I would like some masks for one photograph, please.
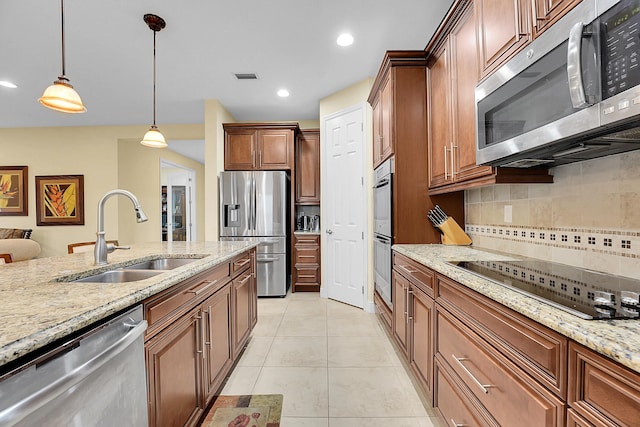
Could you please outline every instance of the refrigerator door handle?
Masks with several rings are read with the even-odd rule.
[[[252,176],[250,179],[250,195],[249,218],[249,222],[248,226],[250,230],[255,230],[255,219],[256,199],[255,178]]]

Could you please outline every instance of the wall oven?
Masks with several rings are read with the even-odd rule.
[[[640,0],[584,0],[505,65],[476,87],[477,137],[477,163],[497,166],[526,167],[541,165],[552,166],[608,155],[640,148],[640,132],[638,120],[640,108]]]
[[[377,291],[387,305],[392,309],[391,290],[391,271],[392,267],[391,246],[393,242],[393,215],[392,211],[393,203],[393,183],[394,163],[393,158],[381,164],[375,171],[374,198],[374,284]]]

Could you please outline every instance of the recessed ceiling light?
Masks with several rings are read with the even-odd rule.
[[[278,96],[283,97],[288,97],[290,94],[288,90],[284,89],[280,89],[277,93]]]
[[[348,33],[343,33],[336,39],[337,44],[344,47],[349,46],[354,43],[354,39],[352,35]]]
[[[15,88],[17,88],[18,87],[14,84],[8,81],[4,81],[0,80],[0,86],[1,86],[14,89]]]

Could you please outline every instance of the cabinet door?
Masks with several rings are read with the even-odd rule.
[[[262,170],[276,170],[291,169],[291,165],[293,161],[293,131],[286,129],[267,129],[258,131],[258,152],[257,169]]]
[[[434,301],[423,293],[420,289],[412,286],[410,290],[409,322],[410,328],[409,336],[413,339],[410,348],[410,354],[409,361],[412,368],[423,388],[428,395],[432,395],[433,362],[433,340],[432,331],[434,310]]]
[[[479,79],[479,73],[477,57],[475,22],[473,14],[473,8],[469,7],[467,12],[450,35],[452,88],[453,114],[453,134],[454,148],[452,152],[454,160],[454,180],[463,181],[493,173],[493,167],[476,165],[476,125],[475,102],[475,88]]]
[[[225,132],[225,148],[224,152],[225,170],[253,170],[256,166],[256,148],[258,131],[251,129],[233,129]]]
[[[381,138],[380,143],[380,163],[381,163],[393,155],[394,151],[393,107],[394,98],[392,78],[396,72],[392,69],[389,73],[386,82],[381,90],[380,101],[380,114],[381,118],[380,125],[380,134]]]
[[[407,357],[408,355],[407,339],[408,329],[408,319],[407,315],[408,303],[407,301],[410,282],[400,274],[395,271],[392,271],[392,290],[393,312],[393,334],[400,348]]]
[[[251,284],[250,288],[251,316],[251,331],[255,327],[257,323],[258,311],[258,304],[257,299],[258,297],[256,267],[256,251],[254,248],[250,253],[251,261],[250,268],[251,276],[252,276],[250,280]]]
[[[428,95],[429,139],[429,163],[430,187],[436,187],[448,183],[450,179],[452,166],[451,147],[451,125],[450,120],[451,114],[450,99],[451,101],[450,82],[449,57],[448,43],[443,46],[436,54],[436,62],[429,68]]]
[[[382,147],[381,149],[382,133],[382,120],[381,109],[382,109],[380,96],[379,93],[377,99],[372,106],[373,138],[373,168],[375,169],[381,162],[381,155]]]
[[[478,49],[483,78],[498,67],[519,50],[531,39],[530,32],[530,0],[478,0],[474,2],[478,32]]]
[[[320,156],[320,136],[319,132],[312,132],[304,131],[297,137],[296,150],[296,204],[318,205],[320,202],[320,166],[319,162]]]
[[[534,23],[533,27],[534,33],[534,37],[538,36],[552,24],[562,17],[582,0],[533,0],[534,14],[533,19]]]
[[[202,304],[202,308],[204,325],[204,341],[206,350],[205,365],[205,394],[207,397],[207,402],[214,396],[232,365],[231,340],[231,321],[230,317],[231,299],[230,286],[227,285],[210,297]]]
[[[234,359],[238,356],[247,340],[251,329],[251,301],[252,273],[250,269],[232,281],[232,290],[233,294],[232,301],[233,308],[232,319],[233,355]]]
[[[203,404],[202,388],[200,380],[202,369],[202,342],[200,322],[201,314],[199,309],[188,313],[147,343],[145,350],[146,354],[149,401],[149,426],[188,426],[195,425],[204,409]]]

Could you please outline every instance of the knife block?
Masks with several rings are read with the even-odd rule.
[[[442,233],[441,238],[442,244],[449,245],[470,245],[472,242],[471,238],[466,234],[452,217],[448,217],[447,220],[438,226]]]

